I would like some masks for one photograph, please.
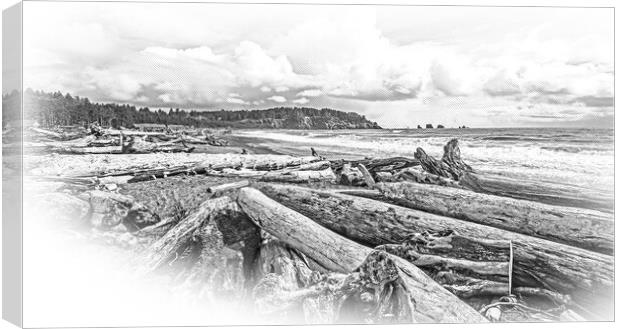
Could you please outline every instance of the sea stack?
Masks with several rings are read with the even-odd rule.
[[[433,129],[433,125],[431,124],[426,124],[426,129]]]

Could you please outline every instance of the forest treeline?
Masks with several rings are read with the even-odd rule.
[[[314,129],[367,128],[380,128],[377,124],[354,112],[345,112],[326,108],[320,109],[301,107],[282,107],[259,110],[227,110],[205,111],[173,109],[165,110],[152,110],[147,107],[136,107],[132,105],[111,103],[100,103],[92,102],[87,98],[56,92],[49,93],[27,89],[24,94],[24,120],[37,123],[42,126],[47,127],[73,125],[85,125],[96,122],[104,126],[121,126],[129,128],[138,123],[172,124],[199,127],[265,128]],[[20,93],[16,91],[2,96],[3,109],[15,108],[19,106]],[[18,112],[4,110],[3,115],[3,123],[18,119],[15,115]]]

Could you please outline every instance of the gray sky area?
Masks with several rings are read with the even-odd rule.
[[[475,127],[506,126],[613,127],[613,9],[350,6],[288,5],[244,5],[137,3],[56,3],[26,2],[24,9],[24,87],[49,91],[60,91],[88,97],[93,101],[111,101],[159,108],[179,107],[190,109],[248,109],[288,106],[328,107],[361,113],[387,127],[411,127],[428,122],[450,126],[466,125]]]

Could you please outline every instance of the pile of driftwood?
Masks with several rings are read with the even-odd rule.
[[[227,146],[229,141],[205,130],[197,131],[186,131],[175,133],[171,131],[163,132],[151,132],[123,129],[104,129],[92,125],[90,129],[62,129],[50,130],[33,127],[29,128],[27,141],[31,143],[30,147],[38,146],[38,149],[56,153],[79,154],[124,154],[135,153],[139,154],[161,152],[192,152],[197,145]]]
[[[143,241],[136,263],[142,274],[174,273],[179,285],[199,291],[209,290],[205,298],[215,301],[224,298],[250,303],[250,310],[267,321],[282,323],[384,323],[517,321],[613,319],[613,214],[588,208],[607,209],[607,200],[599,196],[580,195],[579,207],[566,207],[576,197],[563,189],[539,191],[516,187],[518,183],[488,178],[469,166],[461,158],[457,140],[452,140],[446,145],[442,159],[435,159],[418,148],[414,158],[365,159],[357,161],[328,161],[318,156],[258,162],[250,156],[238,161],[205,164],[166,170],[144,168],[143,172],[109,173],[129,177],[123,184],[182,175],[207,175],[230,178],[230,183],[205,187],[210,197],[180,218],[162,218],[126,195],[95,189],[73,196],[52,194],[55,204],[64,204],[62,212],[78,218],[77,223],[102,230],[122,232],[123,237]],[[84,177],[75,177],[75,185]]]

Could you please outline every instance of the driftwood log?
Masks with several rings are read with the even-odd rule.
[[[613,192],[585,189],[575,186],[550,182],[527,181],[477,172],[462,160],[457,139],[452,139],[444,147],[444,154],[440,161],[426,154],[424,150],[420,148],[416,149],[415,157],[427,173],[457,181],[461,187],[477,192],[545,203],[560,206],[585,208],[610,212],[613,211]],[[446,185],[441,180],[419,181],[414,177],[415,182]]]
[[[607,213],[585,209],[555,206],[541,203],[473,192],[468,190],[413,183],[404,182],[400,183],[383,183],[376,185],[384,197],[396,204],[406,207],[486,225],[562,243],[607,254],[613,254],[614,246],[614,220],[613,215]]]
[[[415,166],[419,165],[421,163],[418,160],[410,158],[404,157],[392,157],[390,158],[364,159],[360,160],[342,160],[332,161],[331,167],[336,171],[340,171],[344,164],[348,164],[356,168],[359,164],[363,164],[371,173],[383,172],[387,172]]]
[[[566,207],[578,207],[609,212],[613,212],[614,203],[613,192],[599,191],[591,189],[586,189],[576,186],[546,182],[526,181],[500,176],[477,173],[465,173],[458,183],[463,187],[481,193],[496,195],[518,199],[528,200]]]
[[[511,246],[510,241],[501,240],[475,239],[457,235],[450,231],[434,233],[426,232],[422,234],[417,233],[401,244],[390,244],[382,245],[376,248],[383,250],[407,260],[422,269],[445,288],[461,298],[470,298],[476,296],[505,296],[510,295],[510,260]]]
[[[514,261],[513,274],[513,282],[515,286],[540,287],[566,294],[570,294],[576,302],[593,313],[590,317],[606,319],[612,318],[613,274],[613,257],[542,239],[487,226],[392,205],[379,201],[327,191],[321,191],[293,186],[264,184],[259,188],[270,197],[312,219],[323,226],[355,241],[372,247],[384,244],[399,244],[415,233],[453,231],[459,235],[474,239],[510,240],[513,244]]]
[[[371,253],[357,270],[345,280],[344,290],[346,295],[340,310],[339,323],[479,323],[487,321],[482,315],[442,287],[417,267],[403,259],[380,250],[376,250]]]
[[[358,282],[347,289],[351,291],[340,310],[341,313],[355,313],[364,291],[368,297],[366,302],[374,302],[378,307],[372,317],[379,323],[389,322],[485,322],[484,317],[438,284],[412,264],[395,256],[379,251],[372,251],[324,228],[308,218],[276,202],[254,188],[242,188],[239,193],[238,202],[242,210],[261,227],[274,236],[298,250],[328,270],[347,273],[354,271],[359,273],[348,281]],[[385,320],[389,313],[390,321]],[[369,295],[369,291],[373,292],[374,296]]]
[[[266,196],[256,189],[247,187],[240,190],[237,201],[242,209],[259,227],[313,259],[327,269],[338,272],[345,273],[351,272],[359,266],[370,252],[370,249],[344,238],[337,234],[328,230],[306,217],[282,205]]]
[[[236,204],[228,197],[224,196],[219,198],[207,200],[185,218],[172,228],[162,237],[149,247],[145,254],[143,262],[145,273],[151,272],[157,269],[167,261],[174,257],[175,253],[187,245],[193,234],[203,223],[217,216],[229,216],[236,211]]]

